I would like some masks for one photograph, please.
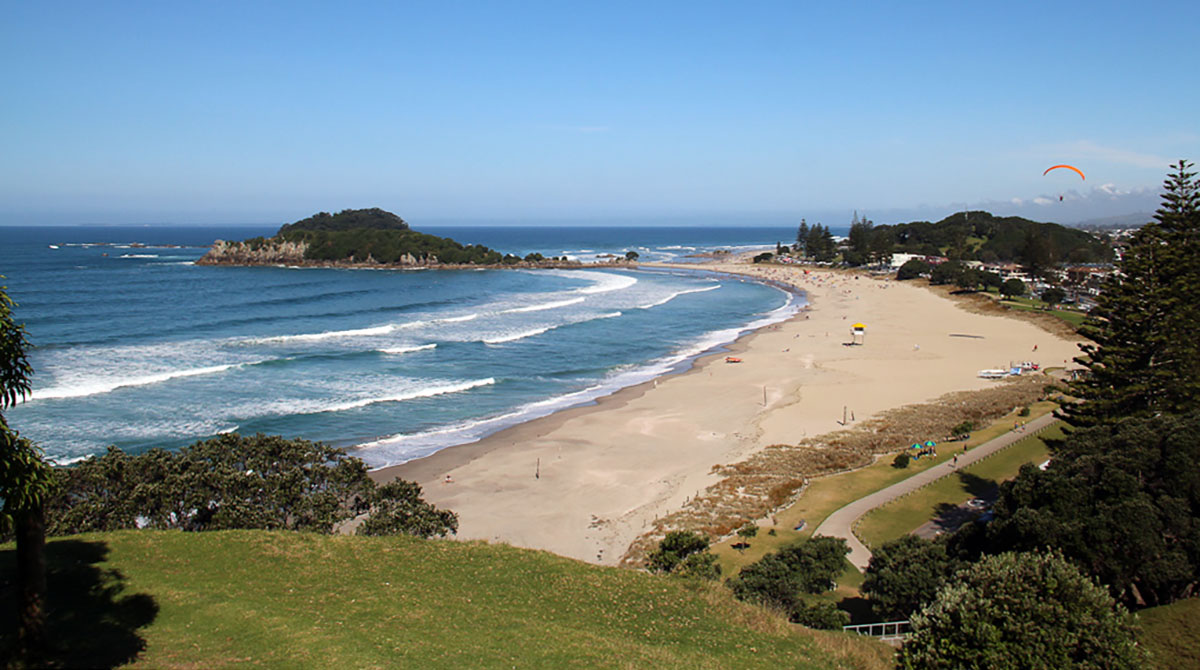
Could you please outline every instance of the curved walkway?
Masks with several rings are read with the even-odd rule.
[[[1028,421],[1023,432],[1010,431],[972,449],[965,454],[960,454],[957,465],[948,460],[916,475],[857,500],[837,510],[823,521],[814,532],[814,536],[840,537],[846,540],[851,550],[848,557],[851,563],[861,571],[865,571],[872,555],[870,551],[852,532],[852,527],[857,519],[873,509],[911,492],[915,491],[934,481],[951,474],[1043,429],[1056,421],[1053,412]]]

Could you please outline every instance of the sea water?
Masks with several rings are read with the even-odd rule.
[[[11,425],[60,463],[69,463],[114,445],[131,452],[179,446],[227,432],[280,434],[343,445],[373,466],[395,464],[596,398],[687,366],[695,356],[729,342],[748,329],[785,319],[799,307],[799,298],[780,289],[736,277],[696,271],[636,270],[597,262],[635,250],[643,260],[684,261],[697,252],[771,247],[793,233],[780,228],[439,227],[430,232],[520,255],[567,256],[596,264],[579,270],[364,270],[195,266],[211,241],[273,234],[275,227],[0,227],[0,273],[33,345],[28,356],[35,370],[32,397],[5,413]]]

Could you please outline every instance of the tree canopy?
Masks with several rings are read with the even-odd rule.
[[[963,555],[1054,547],[1089,574],[1111,587],[1113,594],[1129,607],[1165,604],[1194,593],[1200,582],[1200,468],[1200,410],[1181,416],[1166,415],[1079,430],[1053,446],[1051,463],[1045,471],[1027,464],[1015,479],[1001,485],[993,520],[985,527],[967,526],[952,538],[951,545]]]
[[[407,230],[410,226],[397,215],[378,208],[368,209],[346,209],[332,215],[327,212],[320,212],[309,217],[281,227],[277,234],[281,235],[290,231],[342,231],[356,229]]]
[[[1180,161],[1166,180],[1162,205],[1155,216],[1156,222],[1143,227],[1134,236],[1113,277],[1107,283],[1080,330],[1092,341],[1081,347],[1083,354],[1074,360],[1085,368],[1087,373],[1071,383],[1072,394],[1084,402],[1065,408],[1064,415],[1072,425],[1085,426],[1118,421],[1125,417],[1182,412],[1200,404],[1200,346],[1194,332],[1200,320],[1200,188],[1187,161]]]
[[[912,635],[901,649],[898,658],[898,668],[928,670],[974,668],[996,670],[1131,670],[1144,667],[1145,655],[1137,646],[1131,615],[1115,605],[1108,594],[1067,561],[1054,554],[1028,553],[1008,553],[987,558],[957,573],[938,593],[935,601],[912,619]]]
[[[263,435],[247,436],[228,434],[171,452],[157,448],[132,456],[114,447],[105,454],[55,471],[59,481],[58,492],[49,502],[47,510],[48,531],[53,535],[144,527],[196,531],[231,529],[283,529],[328,533],[345,521],[370,510],[371,518],[359,528],[364,534],[406,533],[424,537],[453,534],[458,526],[454,513],[435,509],[420,499],[420,487],[407,481],[378,486],[368,477],[365,464],[338,448],[305,440]]]
[[[886,620],[905,619],[932,601],[939,590],[965,562],[949,555],[944,542],[927,540],[913,535],[906,535],[898,539],[886,543],[873,552],[860,590],[869,597],[876,614]]]

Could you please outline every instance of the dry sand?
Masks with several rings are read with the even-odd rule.
[[[932,400],[948,392],[985,388],[994,383],[977,377],[978,370],[1029,360],[1046,367],[1063,365],[1077,354],[1077,345],[1019,319],[970,313],[924,287],[860,275],[789,267],[724,264],[704,267],[790,283],[807,292],[811,308],[786,322],[744,336],[726,352],[702,357],[690,371],[619,391],[591,406],[571,409],[499,432],[477,443],[449,448],[428,457],[372,473],[379,481],[398,476],[421,483],[428,501],[459,513],[459,538],[503,542],[603,564],[616,564],[634,539],[647,530],[654,519],[679,509],[689,499],[718,480],[710,473],[714,465],[737,462],[763,447],[842,429],[843,415],[859,422],[892,407]],[[850,347],[850,326],[859,321],[866,325],[865,344]],[[741,363],[724,362],[731,355],[741,358]]]

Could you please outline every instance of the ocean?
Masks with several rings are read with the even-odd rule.
[[[61,465],[104,451],[110,444],[134,453],[156,447],[174,448],[227,432],[279,434],[342,445],[374,468],[399,463],[565,408],[584,404],[625,387],[689,367],[696,356],[728,343],[747,330],[786,319],[800,307],[802,298],[768,285],[702,271],[637,270],[600,264],[603,255],[637,251],[643,260],[688,262],[691,254],[718,249],[748,250],[792,239],[794,229],[754,227],[698,228],[442,226],[422,230],[514,254],[566,255],[597,265],[579,270],[363,270],[194,266],[211,241],[273,234],[277,227],[0,227],[0,273],[33,345],[28,355],[35,370],[32,397],[6,412],[9,423]]]

